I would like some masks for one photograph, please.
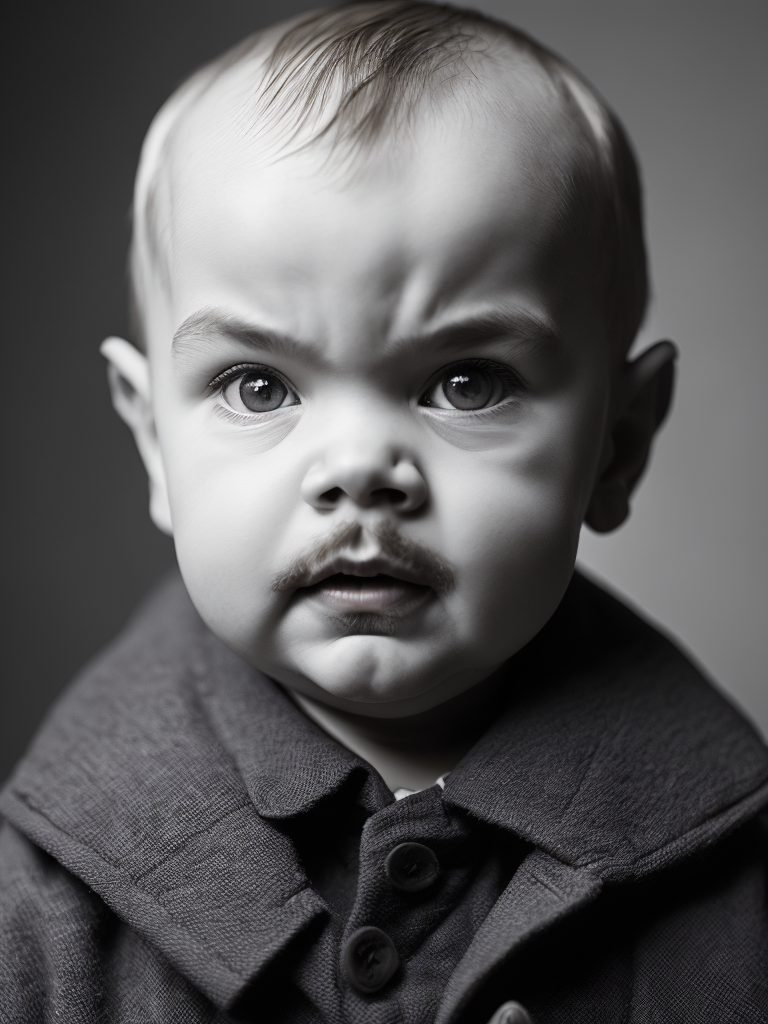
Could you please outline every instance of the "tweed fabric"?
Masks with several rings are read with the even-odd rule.
[[[200,622],[178,578],[168,582],[107,651],[88,668],[53,712],[1,796],[4,826],[0,834],[0,1020],[12,1022],[218,1022],[237,1020],[282,1024],[485,1024],[505,1002],[519,1001],[538,1024],[768,1022],[765,805],[768,801],[768,754],[755,734],[672,644],[601,590],[577,575],[553,620],[509,665],[509,703],[445,784],[396,802],[376,772],[309,721],[279,687],[224,648]],[[344,941],[356,928],[381,927],[394,941],[402,967],[380,992],[364,996],[350,985],[342,967]],[[395,890],[382,869],[387,853],[401,842],[422,842],[436,853],[442,869],[436,885],[415,894]]]

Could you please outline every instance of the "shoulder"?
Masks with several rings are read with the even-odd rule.
[[[124,922],[94,890],[6,821],[0,823],[0,1018],[9,1024],[56,1024],[63,1021],[81,1024],[101,1024],[105,1021],[184,1021],[190,1024],[215,1024],[226,1020],[182,974],[136,931]]]
[[[674,1021],[680,1024],[715,1021],[719,1024],[763,1024],[768,1018],[768,917],[765,910],[768,878],[768,837],[764,815],[759,814],[715,845],[634,884],[608,887],[600,899],[556,928],[534,939],[515,964],[516,978],[524,979],[514,991],[537,1021],[611,1020]],[[509,991],[492,992],[500,998]]]
[[[764,810],[715,845],[692,856],[639,886],[626,900],[616,899],[615,913],[632,921],[635,938],[632,944],[633,1010],[638,1019],[660,1019],[671,1015],[680,1020],[716,1020],[725,1024],[762,1024],[768,1017],[768,916],[765,909],[768,896],[768,819]]]
[[[59,787],[64,780],[78,792],[87,781],[108,775],[117,748],[128,748],[152,722],[161,730],[168,719],[178,720],[179,695],[189,690],[188,681],[194,673],[200,636],[205,630],[177,573],[169,574],[143,601],[121,632],[76,675],[47,713],[30,746],[2,789],[0,807],[9,816],[1,802],[22,787],[28,803],[56,801],[60,798]]]
[[[21,948],[8,935],[20,938],[22,947],[34,937],[34,941],[45,942],[50,934],[60,934],[60,921],[70,924],[80,918],[88,927],[92,926],[99,902],[85,884],[61,867],[55,859],[41,849],[6,821],[0,821],[0,902],[4,927],[0,934],[10,949]]]
[[[567,864],[596,871],[607,883],[642,878],[715,844],[755,817],[768,802],[768,750],[759,735],[676,644],[612,596],[577,573],[552,620],[509,665],[515,694],[509,710],[497,723],[493,760],[500,781],[493,796],[491,811],[504,799],[507,818],[514,830]]]
[[[57,987],[83,993],[88,989],[93,964],[83,951],[93,949],[94,937],[108,927],[109,911],[89,888],[8,823],[3,821],[0,825],[0,986],[3,993],[4,1021],[46,1021],[52,989]]]

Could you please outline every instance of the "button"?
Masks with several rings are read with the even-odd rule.
[[[356,930],[347,941],[344,956],[344,963],[350,983],[361,992],[372,993],[381,989],[391,978],[399,966],[399,955],[390,937],[379,928],[368,926]]]
[[[434,883],[440,874],[440,865],[433,851],[423,844],[410,842],[398,845],[390,852],[385,861],[385,871],[391,883],[398,889],[408,892],[416,892],[425,889]]]
[[[533,1024],[532,1018],[520,1003],[513,1001],[509,1001],[500,1006],[487,1024]]]

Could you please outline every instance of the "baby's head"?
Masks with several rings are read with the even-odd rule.
[[[145,144],[137,181],[132,276],[144,351],[116,338],[104,343],[117,409],[133,428],[150,477],[152,516],[174,538],[182,575],[201,617],[228,646],[283,684],[337,707],[373,716],[400,717],[433,708],[482,681],[534,636],[554,612],[572,575],[582,521],[604,531],[620,525],[670,397],[673,347],[661,342],[630,363],[626,355],[644,314],[647,288],[638,175],[621,127],[592,90],[564,63],[523,36],[473,12],[405,0],[387,0],[332,9],[267,30],[193,76],[158,114]]]

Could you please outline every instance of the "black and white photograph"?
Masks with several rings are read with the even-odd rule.
[[[10,19],[6,213],[5,666],[0,693],[0,1023],[31,1024],[763,1024],[768,1022],[768,682],[765,665],[768,477],[768,330],[766,322],[768,11],[763,0],[354,0],[319,6],[312,0],[133,1],[19,6]]]

